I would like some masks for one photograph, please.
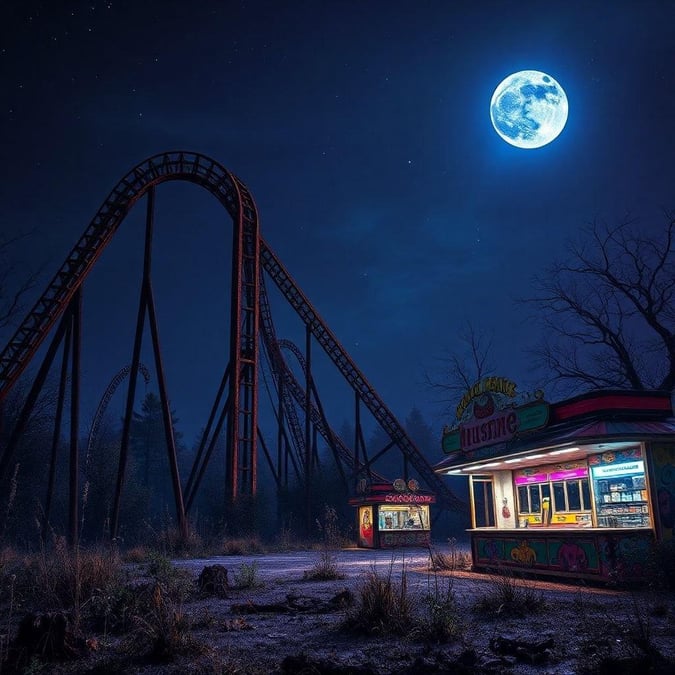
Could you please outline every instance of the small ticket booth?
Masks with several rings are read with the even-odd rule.
[[[388,548],[404,546],[428,546],[430,542],[430,505],[436,502],[434,494],[420,490],[417,481],[413,479],[406,482],[402,479],[398,479],[391,484],[374,484],[363,488],[359,495],[348,502],[357,509],[358,546],[368,548]]]
[[[522,568],[546,574],[604,579],[638,580],[643,576],[653,543],[672,538],[675,506],[675,421],[669,392],[595,391],[555,404],[547,404],[540,396],[517,406],[514,385],[503,378],[488,378],[474,386],[458,409],[459,424],[444,430],[442,442],[446,458],[435,467],[440,474],[468,476],[471,502],[471,540],[473,564],[475,569]]]

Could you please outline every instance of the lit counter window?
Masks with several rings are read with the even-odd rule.
[[[379,511],[379,530],[425,530],[429,529],[429,506],[424,505],[420,506],[414,505],[408,506],[380,506]]]
[[[364,485],[359,495],[350,499],[349,503],[357,507],[358,527],[358,545],[367,548],[376,548],[406,546],[428,546],[430,542],[431,519],[430,514],[430,505],[436,502],[434,494],[420,490],[418,482],[414,479],[408,480],[398,479],[392,483]]]
[[[644,460],[640,449],[615,452],[609,452],[589,457],[593,482],[598,527],[651,527],[651,521]]]
[[[577,462],[528,468],[514,472],[514,480],[517,492],[518,504],[519,524],[524,527],[534,526],[587,527],[592,525],[591,516],[592,504],[586,462]]]

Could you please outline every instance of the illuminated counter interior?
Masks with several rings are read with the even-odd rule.
[[[349,501],[351,505],[357,507],[358,539],[359,546],[369,548],[385,548],[403,546],[429,545],[431,524],[430,513],[430,505],[435,502],[435,496],[428,492],[421,491],[416,481],[412,480],[406,483],[400,479],[392,484],[374,484],[362,490],[361,494]]]

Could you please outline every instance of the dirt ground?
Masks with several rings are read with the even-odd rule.
[[[194,589],[174,611],[179,612],[184,632],[190,636],[187,648],[160,663],[129,656],[128,636],[90,635],[91,653],[81,660],[40,672],[139,673],[238,673],[251,675],[297,673],[312,675],[371,675],[427,673],[535,673],[542,674],[675,672],[675,599],[672,593],[655,593],[649,590],[620,590],[572,582],[563,584],[537,580],[516,580],[465,571],[431,572],[428,551],[369,551],[352,549],[333,554],[343,580],[309,581],[305,577],[321,560],[322,552],[310,552],[172,561]],[[358,611],[362,588],[373,573],[399,584],[404,580],[418,620],[405,634],[390,630],[353,632],[345,629],[346,618]],[[197,580],[203,568],[218,564],[227,568],[230,587],[221,595],[197,593]],[[437,607],[450,607],[456,633],[445,642],[429,636],[430,598]],[[256,586],[235,589],[235,581],[253,570]],[[143,576],[142,564],[134,573]],[[507,596],[516,595],[512,604]]]
[[[317,554],[291,555],[279,561],[273,557],[259,567],[265,586],[255,590],[233,590],[227,600],[210,600],[205,604],[221,628],[235,617],[244,620],[241,631],[203,630],[198,636],[213,645],[241,673],[405,673],[510,672],[527,673],[636,672],[637,667],[644,673],[653,664],[652,672],[674,672],[673,663],[660,663],[659,654],[668,659],[675,657],[675,597],[669,595],[594,587],[582,584],[527,580],[504,582],[500,577],[464,571],[431,572],[428,552],[403,552],[350,550],[340,553],[338,565],[345,579],[326,582],[305,581],[302,574],[313,566]],[[425,598],[445,599],[449,591],[456,601],[459,635],[442,644],[415,630],[407,634],[353,634],[342,629],[346,616],[355,609],[331,604],[331,600],[346,589],[352,592],[358,607],[359,593],[370,572],[399,581],[404,568],[408,592],[415,600],[415,610],[424,618],[429,612]],[[299,607],[296,611],[240,613],[242,603],[284,603],[289,599]],[[506,606],[491,607],[493,600],[517,591],[509,586],[513,582],[532,603],[514,603],[515,616]],[[227,559],[218,561],[234,571],[241,562]],[[181,566],[195,572],[201,563],[181,562]],[[488,610],[481,612],[476,609],[482,598]]]

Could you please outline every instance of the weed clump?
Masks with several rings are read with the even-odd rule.
[[[414,625],[413,602],[408,592],[407,581],[407,573],[404,565],[399,582],[393,578],[393,561],[386,575],[379,574],[375,568],[370,570],[360,588],[356,605],[347,615],[343,626],[349,631],[368,634],[384,635],[392,632],[405,635]]]
[[[451,579],[439,579],[434,574],[433,585],[423,600],[424,610],[416,620],[412,633],[414,637],[429,643],[445,643],[453,641],[462,636],[464,629],[461,611],[455,595]]]
[[[135,598],[131,612],[131,628],[127,642],[128,651],[132,653],[142,655],[154,662],[168,662],[180,655],[194,655],[204,653],[205,647],[193,638],[191,631],[192,627],[190,619],[183,609],[183,604],[197,590],[194,581],[188,572],[178,569],[167,559],[156,552],[151,557],[147,567],[150,581],[133,589]]]
[[[545,606],[545,601],[543,593],[530,584],[507,573],[492,575],[489,590],[480,595],[475,603],[474,608],[477,613],[485,615],[493,615],[519,617],[526,616],[541,611]]]
[[[258,537],[250,536],[251,537],[230,538],[224,539],[222,543],[221,550],[221,555],[242,555],[261,554],[266,553],[266,550]]]
[[[344,579],[344,574],[339,570],[338,557],[338,552],[340,545],[340,537],[337,511],[326,504],[325,508],[323,522],[317,519],[317,526],[322,535],[321,547],[318,560],[312,568],[304,572],[304,579],[315,581],[326,581]]]
[[[16,568],[16,590],[19,597],[24,598],[42,611],[66,611],[72,614],[74,626],[78,628],[81,617],[94,596],[102,589],[121,584],[121,562],[116,549],[97,548],[88,550],[80,549],[70,550],[63,538],[55,538],[53,550],[43,548],[39,554],[24,559],[21,565]]]
[[[450,571],[467,570],[471,569],[472,563],[471,553],[460,548],[457,543],[456,539],[452,538],[449,541],[449,552],[445,553],[432,548],[429,549],[431,564],[432,569],[438,571]]]
[[[201,646],[191,635],[191,624],[181,605],[163,588],[162,584],[157,582],[154,585],[147,601],[140,607],[133,619],[133,628],[131,636],[132,650],[144,654],[152,661],[159,662],[167,662],[179,655],[198,653],[202,650]]]
[[[248,589],[261,587],[263,584],[258,573],[258,563],[254,561],[251,563],[241,563],[238,570],[234,572],[234,586],[238,589]]]

